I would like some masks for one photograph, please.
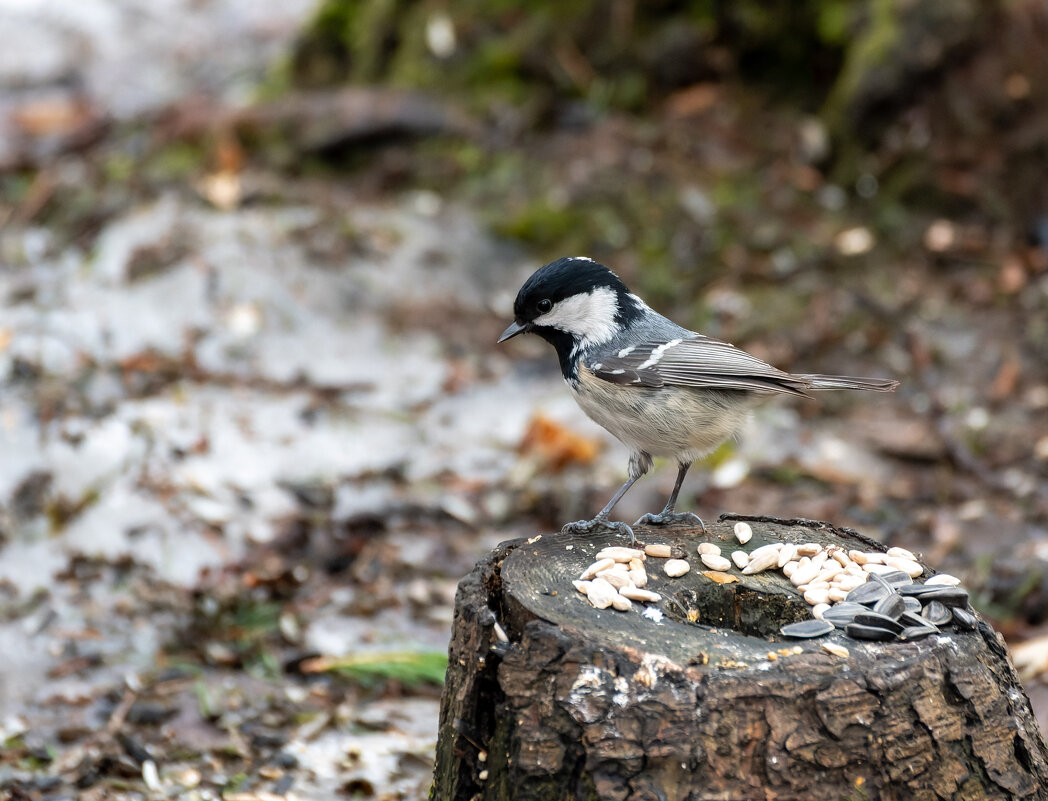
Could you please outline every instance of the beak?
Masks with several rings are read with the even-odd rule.
[[[518,335],[526,331],[526,325],[513,321],[502,334],[497,341],[497,343],[501,343]]]

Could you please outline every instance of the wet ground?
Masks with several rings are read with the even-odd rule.
[[[244,166],[231,184],[220,168],[190,181],[129,182],[119,155],[159,113],[199,93],[234,107],[246,101],[309,12],[310,4],[144,2],[34,4],[0,0],[0,120],[7,185],[25,179],[18,203],[0,207],[0,654],[0,787],[13,798],[267,798],[273,795],[426,798],[437,725],[439,690],[457,580],[495,543],[593,513],[623,477],[626,454],[574,408],[544,343],[521,341],[495,348],[520,282],[545,259],[495,237],[470,203],[426,189],[365,193],[352,179],[293,177]],[[1021,571],[1048,558],[1048,377],[1012,333],[1016,313],[1043,320],[1048,272],[1004,260],[989,243],[986,274],[952,273],[930,281],[928,264],[915,264],[893,294],[872,274],[818,297],[809,311],[816,332],[837,314],[865,314],[871,330],[908,314],[905,333],[880,338],[808,336],[747,342],[769,358],[788,355],[797,371],[893,372],[905,382],[897,395],[773,403],[761,409],[741,442],[691,478],[683,505],[711,515],[727,511],[827,519],[923,552],[928,560],[986,588],[984,608],[1020,639],[1041,621],[996,601],[992,582],[1014,571],[1034,589],[1041,573]],[[617,510],[624,520],[659,507],[674,473],[666,467],[639,485]],[[728,320],[763,315],[759,299],[723,286],[707,298]],[[895,306],[858,312],[849,292],[891,295]],[[90,198],[73,219],[46,212],[74,191]],[[966,297],[987,283],[1008,302],[987,305]],[[830,247],[853,248],[846,229],[825,235]]]

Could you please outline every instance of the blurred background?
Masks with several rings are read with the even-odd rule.
[[[0,796],[15,798],[426,798],[456,582],[499,540],[548,531],[598,510],[625,476],[626,452],[574,408],[546,343],[525,337],[495,348],[521,281],[537,267],[562,255],[588,255],[611,266],[658,311],[792,371],[894,376],[903,382],[894,396],[836,394],[766,404],[745,434],[692,471],[680,506],[712,518],[725,511],[827,520],[921,553],[929,564],[962,577],[977,608],[1006,636],[1043,726],[1048,722],[1048,142],[1048,5],[1042,0],[552,1],[401,0],[0,0],[0,654]],[[676,472],[666,465],[631,491],[616,513],[624,520],[661,508]]]

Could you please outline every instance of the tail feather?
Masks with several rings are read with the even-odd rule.
[[[894,391],[899,384],[898,380],[888,379],[829,375],[813,374],[805,374],[796,376],[810,382],[810,389],[815,390],[842,390],[840,389],[886,392]]]

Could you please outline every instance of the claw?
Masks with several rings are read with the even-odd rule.
[[[563,533],[579,535],[586,535],[602,529],[629,536],[631,545],[636,544],[636,538],[630,526],[620,521],[610,521],[598,517],[593,519],[573,522],[564,525],[562,529]]]
[[[637,520],[633,525],[644,525],[661,526],[676,523],[686,523],[692,525],[699,525],[703,533],[707,533],[706,527],[701,518],[693,513],[671,513],[663,512],[658,514],[650,513],[646,514]]]

